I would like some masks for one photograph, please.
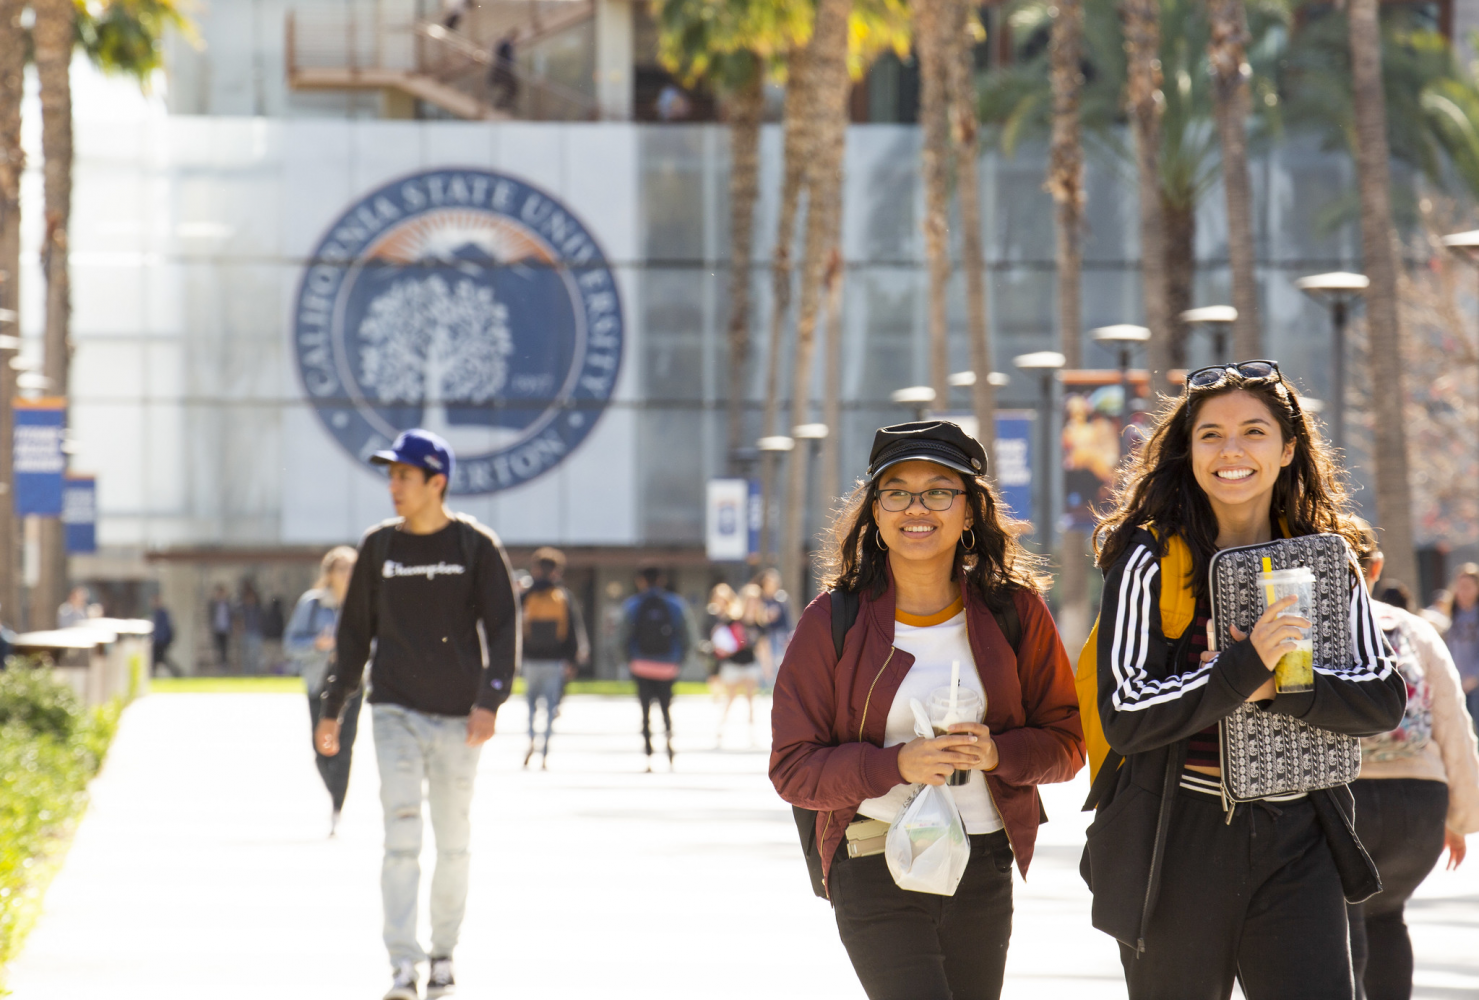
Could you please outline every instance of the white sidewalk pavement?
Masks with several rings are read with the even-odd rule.
[[[675,702],[678,757],[675,773],[643,774],[635,700],[573,697],[565,703],[548,772],[520,770],[526,717],[521,700],[504,707],[498,735],[483,756],[474,808],[473,885],[457,961],[463,998],[862,998],[825,903],[811,896],[788,808],[777,799],[765,776],[768,721],[762,709],[751,748],[743,721],[731,721],[721,749],[714,748],[715,707],[703,698]],[[12,970],[9,984],[17,1000],[89,1000],[93,998],[374,1000],[387,988],[389,971],[379,939],[380,814],[368,712],[364,715],[342,833],[326,839],[328,803],[311,762],[306,705],[300,695],[173,695],[147,697],[129,709],[70,856],[48,895],[45,915]],[[1048,814],[1030,884],[1019,883],[1006,997],[1086,1000],[1124,996],[1115,947],[1088,925],[1088,896],[1076,872],[1084,825],[1082,781],[1044,789]],[[1471,941],[1479,916],[1479,859],[1460,873],[1435,873],[1409,909],[1418,951],[1417,998],[1479,997],[1479,955]]]

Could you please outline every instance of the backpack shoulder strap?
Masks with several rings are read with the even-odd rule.
[[[846,635],[856,621],[860,608],[860,599],[857,593],[838,588],[830,591],[831,605],[831,625],[833,644],[835,655],[840,660],[845,643]]]
[[[1179,639],[1195,618],[1195,596],[1190,584],[1193,562],[1190,548],[1180,535],[1172,535],[1165,541],[1165,553],[1161,556],[1159,569],[1161,581],[1160,599],[1161,631],[1166,638],[1173,641]]]
[[[1000,630],[1015,654],[1019,653],[1022,637],[1022,628],[1019,614],[1014,595],[1001,611],[993,610],[992,614]]]

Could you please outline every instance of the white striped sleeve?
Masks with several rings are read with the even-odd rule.
[[[1166,677],[1152,678],[1148,671],[1151,647],[1156,640],[1165,643],[1164,637],[1152,633],[1156,598],[1155,582],[1159,571],[1159,559],[1151,549],[1142,545],[1131,554],[1120,577],[1115,598],[1115,612],[1109,663],[1115,684],[1111,699],[1114,709],[1123,712],[1137,711],[1176,700],[1207,684],[1216,657],[1200,664],[1195,670],[1185,673],[1174,672],[1178,664],[1169,664]]]
[[[1395,666],[1382,631],[1376,619],[1367,590],[1359,574],[1354,574],[1350,604],[1350,622],[1353,656],[1352,663],[1341,665],[1315,665],[1315,671],[1341,680],[1355,682],[1381,681],[1389,677]]]

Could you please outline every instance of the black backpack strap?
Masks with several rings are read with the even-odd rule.
[[[993,609],[992,614],[999,628],[1015,654],[1019,652],[1022,639],[1022,627],[1014,596],[1007,603],[1001,611]]]
[[[831,607],[831,625],[833,644],[836,657],[840,660],[845,643],[846,635],[856,621],[860,610],[860,599],[857,593],[838,588],[830,591]]]
[[[1095,810],[1104,801],[1115,784],[1117,774],[1125,757],[1110,747],[1092,785],[1081,811]]]

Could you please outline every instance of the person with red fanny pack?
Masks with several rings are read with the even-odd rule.
[[[626,601],[623,607],[623,623],[619,646],[627,655],[629,672],[636,681],[642,716],[642,732],[648,772],[652,771],[651,762],[653,751],[650,717],[651,705],[656,702],[661,712],[665,729],[667,755],[671,767],[675,759],[670,708],[673,688],[692,644],[686,602],[678,595],[664,588],[661,570],[649,567],[641,570],[636,579],[638,593]]]
[[[834,908],[840,935],[869,1000],[995,1000],[1001,993],[1012,914],[1012,859],[1026,876],[1043,812],[1035,785],[1070,780],[1086,761],[1073,678],[1066,653],[1040,592],[1046,584],[1037,559],[1017,541],[1024,525],[1009,519],[988,480],[984,447],[952,422],[923,421],[882,428],[875,437],[866,481],[858,485],[830,528],[830,558],[823,575],[830,589],[805,609],[778,673],[772,710],[773,746],[769,774],[781,797],[800,810],[815,810],[815,845],[820,850],[821,886]],[[964,875],[951,896],[904,890],[895,884],[882,851],[889,825],[919,784],[942,785],[958,768],[968,774],[952,791],[972,847]],[[957,723],[932,740],[914,736],[911,703],[950,683],[957,663],[961,686],[985,698],[985,723]]]

